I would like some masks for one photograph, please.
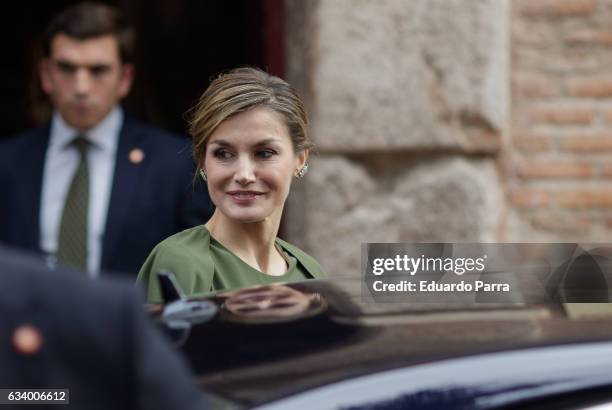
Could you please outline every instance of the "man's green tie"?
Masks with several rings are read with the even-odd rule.
[[[57,257],[60,262],[81,270],[86,270],[87,264],[87,236],[89,197],[89,175],[87,159],[88,142],[83,136],[79,135],[70,144],[78,149],[80,157],[80,162],[69,189],[61,219]]]

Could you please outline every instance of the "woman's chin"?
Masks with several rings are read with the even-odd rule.
[[[246,224],[253,223],[257,223],[262,222],[267,218],[263,217],[254,217],[250,218],[242,218],[237,220],[238,222]]]
[[[242,223],[255,223],[264,221],[270,215],[259,212],[247,212],[241,211],[243,212],[233,212],[224,215],[229,219],[235,222]]]

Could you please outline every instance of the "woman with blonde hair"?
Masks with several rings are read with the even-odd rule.
[[[206,181],[211,198],[216,207],[213,216],[206,224],[188,229],[166,239],[155,247],[140,270],[138,280],[146,285],[148,301],[158,302],[161,298],[155,273],[161,270],[172,271],[186,294],[192,295],[245,287],[250,285],[297,281],[324,276],[323,270],[311,256],[277,237],[282,213],[293,178],[302,178],[308,167],[307,159],[311,145],[308,132],[308,119],[302,102],[294,89],[281,79],[254,68],[238,68],[216,78],[200,98],[192,113],[190,132],[199,175]]]

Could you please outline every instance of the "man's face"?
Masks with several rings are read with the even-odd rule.
[[[40,67],[40,72],[42,88],[50,97],[54,105],[68,124],[82,131],[86,131],[99,123],[121,99],[127,95],[131,87],[133,76],[133,67],[129,64],[122,64],[120,57],[117,38],[111,34],[84,40],[78,40],[60,33],[52,39],[49,58],[42,60]]]

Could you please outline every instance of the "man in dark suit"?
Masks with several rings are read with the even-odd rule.
[[[102,270],[136,273],[153,247],[162,240],[179,231],[205,222],[212,213],[207,191],[203,185],[194,186],[192,177],[195,168],[187,140],[138,122],[125,116],[119,105],[120,100],[129,93],[134,74],[132,62],[133,32],[116,9],[103,4],[81,3],[66,10],[53,19],[45,34],[45,56],[39,67],[42,88],[53,104],[54,113],[50,124],[39,129],[30,130],[16,137],[0,143],[0,242],[41,252],[60,262],[89,272],[94,277]]]
[[[70,409],[201,409],[206,407],[202,394],[194,385],[193,378],[182,361],[142,311],[141,301],[132,283],[118,283],[103,279],[94,283],[78,273],[57,271],[49,272],[43,263],[35,260],[35,255],[0,247],[0,318],[0,389],[69,389]]]

